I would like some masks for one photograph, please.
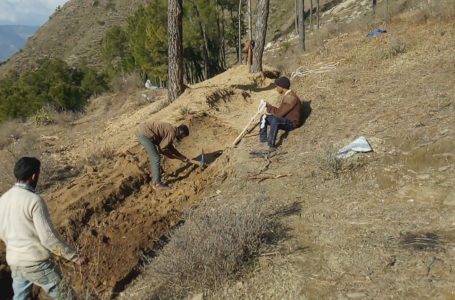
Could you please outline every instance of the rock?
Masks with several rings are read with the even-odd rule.
[[[438,168],[438,172],[443,172],[449,170],[451,167],[451,165],[446,165],[448,166],[445,166]]]
[[[441,131],[440,134],[444,136],[450,131],[447,129],[445,129]]]
[[[430,175],[428,174],[420,174],[422,175],[418,175],[417,178],[417,179],[422,180],[426,180],[430,179]]]

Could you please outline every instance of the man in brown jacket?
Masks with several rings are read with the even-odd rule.
[[[249,66],[253,65],[252,64],[253,53],[254,45],[255,45],[253,40],[247,40],[243,49],[242,48],[242,52],[245,56],[245,63]]]
[[[275,80],[276,89],[278,93],[284,96],[279,107],[275,107],[268,103],[266,105],[267,114],[263,116],[260,128],[260,143],[267,143],[271,150],[274,150],[276,146],[275,143],[276,137],[279,129],[290,131],[300,126],[301,124],[301,110],[302,106],[299,98],[290,88],[290,80],[286,77],[280,77]],[[270,124],[270,133],[267,132],[267,128]]]
[[[168,123],[151,121],[152,122],[146,122],[140,125],[136,133],[139,142],[143,145],[147,152],[151,168],[153,188],[159,190],[168,189],[168,187],[161,182],[160,153],[172,159],[178,159],[186,163],[191,163],[191,160],[179,152],[173,145],[176,140],[180,140],[189,135],[189,130],[187,126],[182,124],[176,127]]]

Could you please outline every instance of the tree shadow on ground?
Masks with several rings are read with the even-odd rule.
[[[301,213],[301,203],[297,202],[293,202],[293,203],[274,209],[270,216],[274,220],[272,224],[272,230],[264,238],[267,244],[276,246],[279,242],[290,238],[291,236],[290,231],[291,233],[291,228],[283,223],[280,219],[284,217],[288,217],[293,215],[297,215]]]
[[[256,92],[261,92],[271,90],[275,88],[275,84],[271,83],[270,84],[264,87],[259,87],[255,84],[248,84],[244,85],[240,84],[238,85],[234,85],[233,87],[238,89],[252,91],[258,93]]]

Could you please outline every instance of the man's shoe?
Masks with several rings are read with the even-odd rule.
[[[158,183],[153,185],[153,189],[158,191],[159,190],[168,190],[169,188],[170,187],[166,185],[161,183]]]

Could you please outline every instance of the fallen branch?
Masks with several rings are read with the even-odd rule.
[[[257,174],[248,176],[248,179],[258,180],[258,182],[261,182],[267,179],[275,179],[291,176],[291,174],[272,174],[265,173],[261,174]]]

